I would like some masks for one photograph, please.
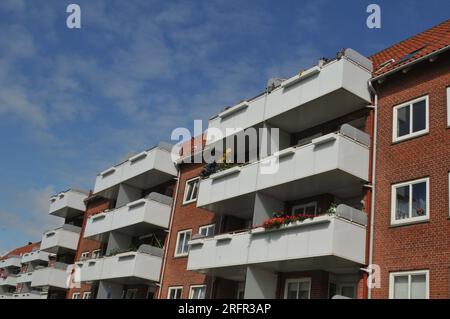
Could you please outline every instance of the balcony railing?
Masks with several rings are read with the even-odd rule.
[[[67,289],[70,276],[68,269],[69,265],[62,263],[56,263],[49,267],[38,267],[33,273],[31,287],[52,287],[62,289]]]
[[[43,262],[47,262],[50,255],[49,253],[40,250],[36,250],[22,255],[22,263],[29,263],[43,261]]]
[[[131,279],[146,283],[147,282],[155,282],[159,281],[162,261],[163,250],[152,246],[142,245],[137,251],[133,251],[121,253],[115,255],[76,263],[80,270],[81,277],[81,281],[113,280],[127,282]]]
[[[96,194],[107,190],[121,183],[126,183],[132,186],[142,189],[147,189],[159,184],[166,182],[176,177],[177,173],[176,167],[171,158],[171,145],[163,143],[156,147],[133,156],[128,159],[124,162],[108,169],[102,172],[97,176],[94,191]]]
[[[32,280],[33,272],[24,272],[26,273],[21,273],[17,275],[17,283],[21,283],[32,282]]]
[[[84,238],[95,237],[99,240],[106,239],[105,236],[99,236],[115,230],[119,230],[123,233],[129,233],[135,236],[143,235],[152,229],[159,228],[168,228],[172,199],[173,198],[155,193],[151,193],[149,196],[127,204],[116,209],[91,216],[88,219],[84,234]]]
[[[63,226],[54,230],[49,231],[45,232],[42,238],[41,245],[41,250],[49,253],[56,253],[60,251],[76,251],[79,239],[81,228],[73,225],[64,224]]]
[[[230,276],[249,265],[261,265],[269,269],[280,271],[295,271],[317,269],[326,269],[335,270],[352,267],[356,268],[365,263],[365,242],[367,217],[365,213],[344,205],[339,205],[335,214],[319,216],[276,229],[268,230],[261,227],[242,232],[218,235],[211,238],[203,238],[191,240],[187,269],[206,273],[211,272],[218,276]]]
[[[21,257],[19,256],[10,256],[6,259],[0,260],[0,268],[3,269],[12,267],[15,268],[21,267]]]
[[[16,286],[17,282],[17,275],[6,275],[2,274],[4,275],[0,275],[0,286]]]
[[[34,291],[30,291],[32,292],[22,293],[17,293],[13,294],[11,299],[47,299],[47,294],[46,292]]]
[[[338,132],[315,138],[308,144],[285,149],[276,154],[256,162],[230,168],[211,175],[200,183],[197,205],[219,213],[251,216],[251,212],[245,212],[245,207],[253,207],[253,199],[251,195],[261,191],[276,198],[281,198],[285,201],[303,197],[313,196],[323,193],[329,193],[339,197],[351,197],[360,194],[362,184],[368,181],[369,165],[369,149],[370,139],[367,134],[348,125],[343,125]],[[289,198],[292,188],[297,191]]]
[[[85,210],[85,206],[84,201],[88,195],[88,193],[80,190],[70,189],[53,196],[50,200],[50,206],[49,213],[52,215],[61,217],[66,218],[71,218],[78,215],[83,214]]]
[[[318,125],[363,108],[371,102],[370,93],[367,86],[367,82],[371,77],[372,64],[369,59],[348,48],[343,54],[342,58],[331,61],[323,65],[315,66],[283,82],[269,93],[262,94],[252,99],[242,102],[224,111],[209,121],[209,128],[217,128],[226,135],[228,128],[239,128],[244,129],[255,126],[266,121],[274,127],[278,127],[288,132],[298,132]],[[208,145],[218,142],[219,136],[207,136]]]

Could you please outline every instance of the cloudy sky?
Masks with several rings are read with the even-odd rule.
[[[170,141],[170,133],[176,126],[191,127],[194,119],[208,119],[226,105],[232,105],[263,90],[269,77],[292,75],[316,62],[319,57],[332,57],[342,47],[352,47],[366,56],[448,18],[449,5],[447,0],[407,1],[322,1],[268,1],[262,0],[230,1],[166,1],[132,0],[126,1],[0,0],[0,254],[13,247],[40,239],[42,232],[61,223],[58,217],[48,217],[48,199],[51,194],[72,187],[91,189],[98,172],[124,159],[128,154],[146,149],[161,140]],[[382,29],[370,31],[366,26],[366,6],[374,2],[382,7]],[[70,3],[80,4],[82,12],[82,27],[79,31],[66,28],[66,6]]]

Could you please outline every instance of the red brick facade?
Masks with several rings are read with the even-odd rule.
[[[189,298],[190,285],[198,285],[207,284],[207,298],[211,292],[211,280],[204,275],[194,272],[186,270],[188,257],[175,257],[175,250],[178,232],[181,231],[191,229],[193,235],[198,233],[199,227],[210,224],[217,223],[217,216],[206,210],[196,207],[196,202],[188,204],[183,204],[186,181],[199,176],[203,165],[201,164],[184,164],[180,166],[180,173],[178,193],[174,201],[175,208],[171,228],[169,234],[169,243],[167,247],[167,256],[165,260],[165,264],[162,284],[159,299],[166,299],[168,295],[168,291],[169,287],[178,286],[183,286],[182,298]]]
[[[387,79],[376,87],[379,96],[378,113],[378,140],[376,170],[375,224],[374,233],[374,256],[373,263],[381,265],[381,288],[372,290],[372,298],[389,298],[389,272],[429,269],[429,284],[430,298],[449,298],[450,240],[449,195],[450,148],[450,130],[447,126],[447,102],[446,89],[450,84],[450,54],[442,54],[435,62],[426,61],[413,67],[405,74],[401,72]],[[428,221],[416,224],[391,227],[391,184],[418,179],[429,176],[430,194],[430,212]],[[393,117],[393,106],[425,95],[429,95],[429,134],[397,143],[392,143]]]
[[[88,217],[94,215],[103,211],[110,208],[110,201],[106,199],[93,197],[94,198],[88,198],[86,204],[87,209],[84,215],[81,233],[75,258],[75,261],[80,261],[82,253],[89,253],[89,259],[92,255],[92,252],[98,250],[102,248],[102,244],[97,241],[83,238],[86,225]],[[80,299],[85,292],[91,292],[91,284],[85,283],[81,283],[79,288],[74,288],[68,290],[66,298],[71,300],[73,293],[79,293]],[[91,298],[95,298],[95,292],[97,291],[92,291]]]

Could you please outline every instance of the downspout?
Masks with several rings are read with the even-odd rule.
[[[373,253],[374,231],[374,226],[375,204],[376,182],[376,165],[377,143],[377,130],[378,122],[377,124],[378,114],[378,95],[375,89],[372,84],[372,80],[368,80],[368,85],[369,89],[374,96],[373,101],[374,114],[373,127],[373,132],[372,155],[372,179],[371,198],[370,221],[369,246],[369,265],[372,265],[373,261]],[[372,295],[372,289],[370,285],[368,288],[368,299],[371,299]],[[368,282],[365,283],[368,284]]]
[[[172,206],[171,211],[169,225],[168,230],[168,234],[167,239],[165,244],[164,255],[161,272],[159,287],[158,292],[158,299],[161,299],[162,289],[163,280],[165,271],[166,262],[169,251],[170,238],[174,216],[177,199],[178,195],[179,187],[180,183],[179,182],[180,180],[181,170],[179,167],[176,182],[177,185],[175,189],[174,197]]]

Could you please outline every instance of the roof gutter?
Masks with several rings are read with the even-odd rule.
[[[371,81],[373,82],[381,79],[413,65],[423,61],[429,58],[444,52],[450,49],[450,45],[447,45],[447,46],[435,51],[428,54],[424,56],[412,61],[393,69],[370,80]]]

